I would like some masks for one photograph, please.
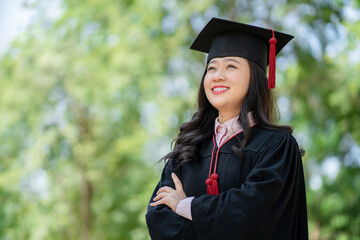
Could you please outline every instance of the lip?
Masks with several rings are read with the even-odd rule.
[[[230,88],[227,86],[219,85],[217,85],[211,88],[211,89],[214,94],[220,94],[225,92],[229,90]],[[223,90],[218,91],[214,91],[215,88],[222,88]]]

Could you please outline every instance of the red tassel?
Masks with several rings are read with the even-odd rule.
[[[209,178],[206,180],[207,190],[207,194],[212,195],[219,195],[219,189],[217,180],[218,178],[218,174],[214,173],[211,176],[211,178]]]
[[[269,54],[269,70],[268,85],[268,89],[270,89],[275,88],[275,84],[276,68],[276,45],[277,41],[274,35],[274,30],[271,29],[272,33],[272,37],[269,41],[270,45]]]
[[[212,190],[212,183],[211,178],[209,178],[206,180],[207,190],[207,194],[212,195],[213,195]]]
[[[217,178],[218,180],[218,174],[214,173],[211,175],[212,183],[213,195],[219,195],[219,190],[218,183]]]

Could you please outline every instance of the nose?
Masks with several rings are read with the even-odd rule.
[[[225,80],[225,76],[222,69],[218,69],[215,73],[214,75],[214,79],[212,80],[217,81],[223,81]]]

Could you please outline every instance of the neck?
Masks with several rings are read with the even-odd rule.
[[[239,113],[228,113],[220,112],[219,110],[219,117],[218,119],[219,123],[223,124],[225,122],[237,116],[239,116]]]

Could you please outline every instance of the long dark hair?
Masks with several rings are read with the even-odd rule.
[[[293,128],[289,126],[277,125],[274,122],[278,119],[278,114],[273,93],[268,88],[268,80],[264,71],[259,65],[248,59],[251,74],[250,79],[250,85],[245,99],[242,105],[238,120],[243,129],[243,136],[233,148],[234,153],[238,156],[242,156],[242,150],[247,143],[251,135],[251,129],[247,113],[252,110],[254,119],[258,126],[268,129],[285,131],[291,133],[293,132]],[[171,160],[177,169],[187,162],[195,161],[199,159],[199,152],[202,144],[207,142],[212,136],[214,132],[214,124],[215,120],[218,115],[218,110],[212,106],[205,95],[204,80],[206,73],[205,69],[198,92],[197,105],[197,110],[193,115],[191,120],[182,124],[179,129],[180,131],[177,137],[174,141],[175,143],[172,151],[162,158],[165,160]]]

